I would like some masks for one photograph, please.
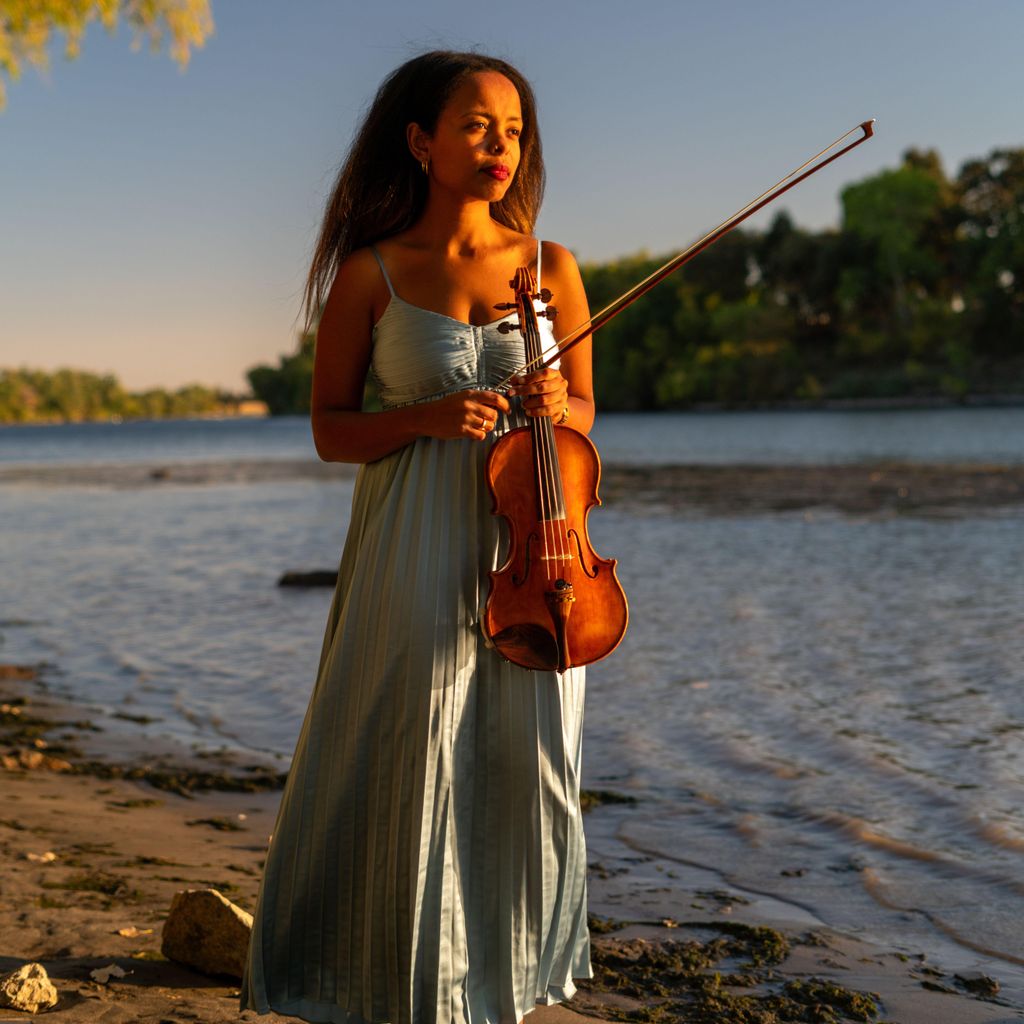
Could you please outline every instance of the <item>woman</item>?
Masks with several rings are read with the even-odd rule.
[[[571,998],[574,977],[592,977],[586,919],[586,857],[578,796],[584,671],[534,672],[509,664],[488,644],[479,627],[491,570],[503,561],[507,530],[492,513],[482,471],[493,439],[539,415],[588,431],[594,418],[589,345],[580,343],[555,366],[517,378],[507,397],[493,388],[525,363],[522,337],[499,329],[493,306],[513,298],[508,285],[518,266],[529,265],[555,296],[562,334],[589,317],[578,268],[567,249],[531,236],[543,189],[543,168],[534,99],[528,83],[506,62],[475,54],[431,52],[403,64],[382,84],[333,189],[305,291],[309,320],[328,291],[317,333],[312,405],[313,436],[321,459],[362,463],[314,690],[301,730],[265,863],[239,1007],[290,1014],[312,1021],[517,1023],[536,1006]],[[360,411],[367,370],[375,380],[384,411]],[[555,341],[550,321],[540,320],[545,346]]]

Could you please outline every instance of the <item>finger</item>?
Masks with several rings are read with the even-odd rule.
[[[486,404],[491,408],[506,414],[511,412],[511,404],[505,396],[497,393],[487,393]]]
[[[473,421],[483,429],[491,429],[496,425],[500,412],[497,408],[487,405],[477,405],[471,414],[475,419]]]
[[[469,413],[469,424],[472,429],[482,432],[485,435],[495,428],[498,417],[498,412],[492,407],[484,405],[478,405],[473,411]]]
[[[561,376],[560,371],[553,367],[543,367],[520,375],[515,379],[520,383],[526,383],[544,378]]]
[[[527,414],[533,416],[555,416],[560,415],[562,410],[566,407],[567,402],[563,399],[556,400],[533,401],[528,405],[524,404],[524,408]]]
[[[486,391],[477,391],[473,393],[476,400],[491,409],[496,409],[506,413],[511,412],[511,406],[506,397],[496,392]]]
[[[559,373],[549,374],[545,371],[545,375],[526,382],[514,388],[513,394],[523,395],[544,393],[553,390],[563,388],[568,389],[568,383]]]
[[[567,386],[565,380],[549,380],[535,383],[527,386],[522,390],[521,394],[542,395],[560,393],[567,393]]]
[[[546,405],[563,405],[567,402],[568,396],[568,390],[565,388],[559,388],[551,391],[539,392],[525,397],[521,400],[525,408],[531,408]]]

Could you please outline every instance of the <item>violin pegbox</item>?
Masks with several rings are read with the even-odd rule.
[[[501,311],[519,310],[522,302],[521,319],[528,317],[527,309],[534,314],[534,318],[542,317],[553,321],[557,315],[557,308],[547,304],[543,311],[536,311],[531,302],[538,300],[548,304],[553,296],[552,292],[546,287],[538,291],[532,270],[528,267],[521,267],[517,269],[515,278],[509,282],[516,295],[516,301],[495,304],[494,309]],[[506,334],[523,329],[521,324],[503,320],[498,326],[499,333]],[[526,300],[532,300],[528,306]]]

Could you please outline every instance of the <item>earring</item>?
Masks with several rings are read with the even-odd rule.
[[[429,176],[429,156],[420,162],[420,165],[425,176]]]

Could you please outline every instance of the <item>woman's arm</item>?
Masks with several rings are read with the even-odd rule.
[[[433,401],[372,413],[361,411],[366,376],[371,358],[374,290],[381,285],[379,267],[368,249],[354,253],[339,267],[322,313],[316,339],[311,406],[311,422],[316,451],[322,460],[361,463],[377,460],[425,435],[444,439],[473,438],[481,441],[490,431],[480,427],[481,419],[493,424],[497,410],[508,412],[510,408],[506,398],[489,391],[464,391]]]
[[[513,388],[512,393],[522,396],[524,409],[528,415],[548,415],[557,422],[568,406],[568,424],[585,433],[591,429],[595,413],[592,378],[592,358],[591,337],[572,347],[560,360],[560,370],[549,367],[524,376],[525,383]],[[552,303],[558,311],[554,324],[554,338],[560,339],[589,319],[589,307],[576,260],[567,248],[552,242],[545,242],[542,262],[542,285],[549,288],[553,295]]]

